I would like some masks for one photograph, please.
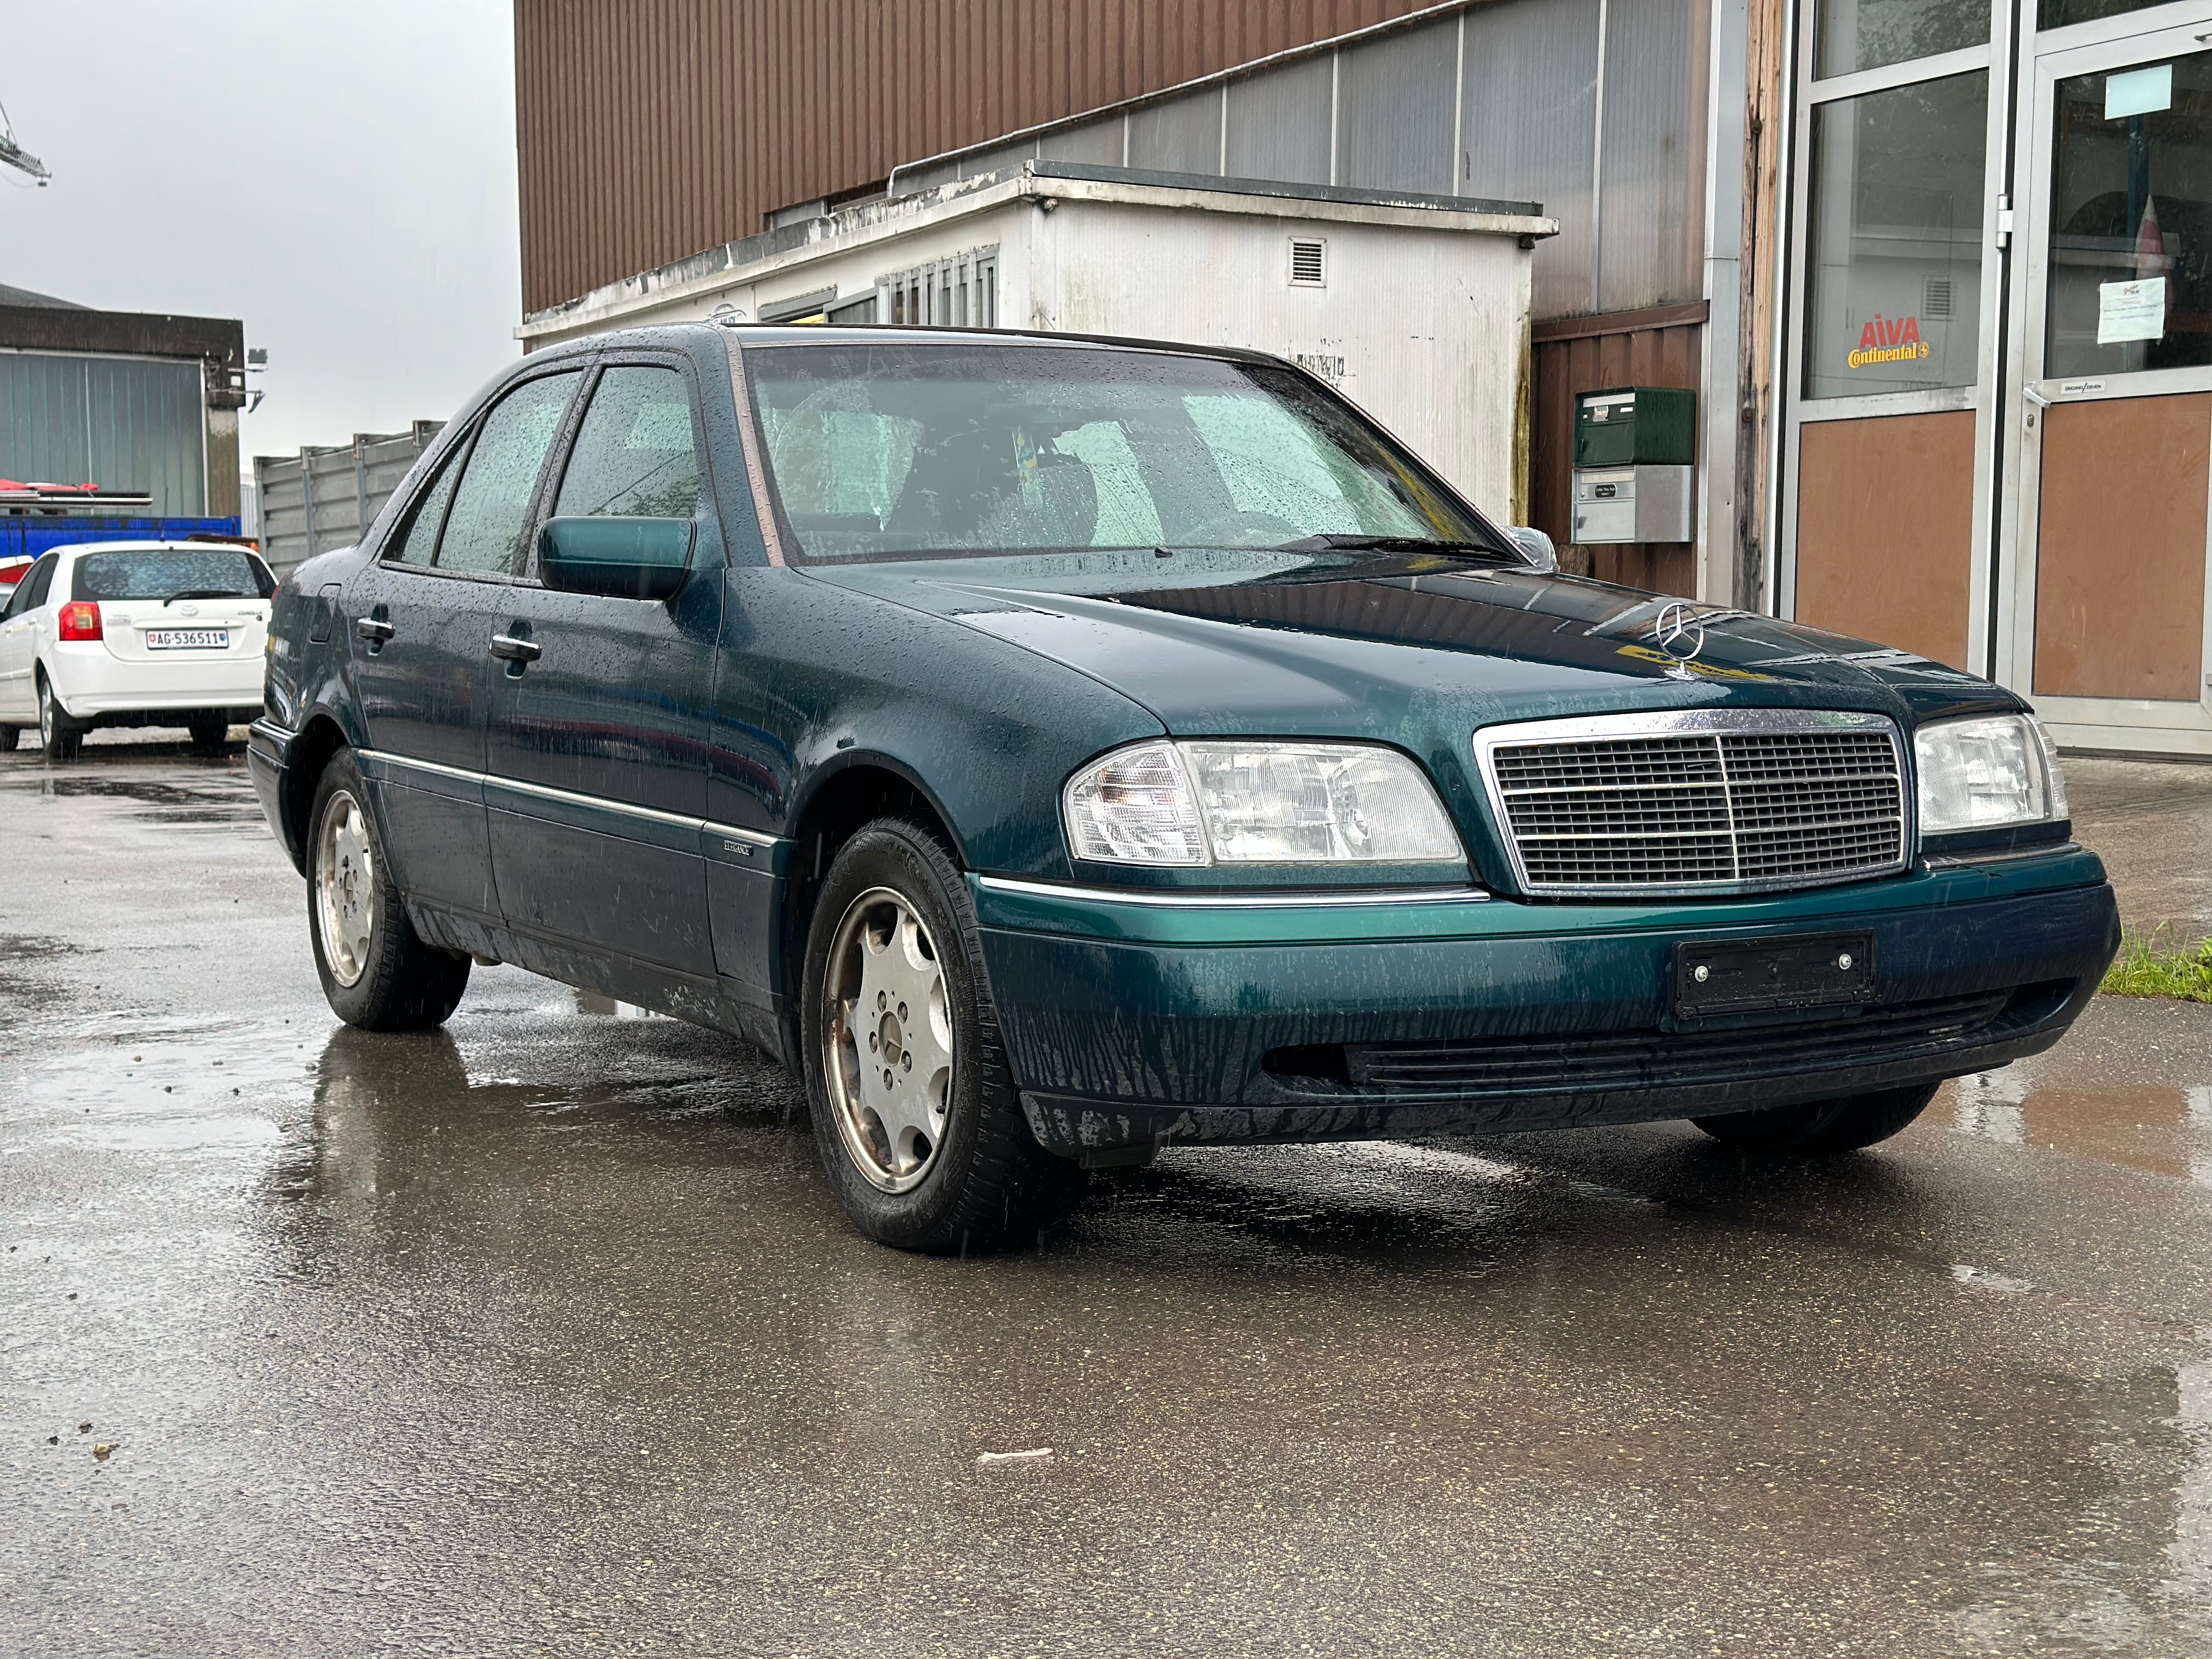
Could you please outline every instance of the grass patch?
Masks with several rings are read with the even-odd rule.
[[[2162,927],[2148,938],[2124,939],[2119,953],[2100,988],[2112,994],[2169,998],[2212,1003],[2212,939],[2180,950],[2161,947]]]

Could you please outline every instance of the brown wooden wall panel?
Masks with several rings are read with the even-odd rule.
[[[1571,549],[1574,398],[1578,393],[1625,386],[1698,387],[1702,324],[1680,323],[1566,338],[1537,339],[1532,349],[1531,490],[1533,523],[1550,535],[1559,549],[1562,568],[1661,592],[1693,596],[1696,558],[1692,546],[1628,544]],[[1596,327],[1604,319],[1575,319],[1573,327]]]
[[[1800,452],[1794,616],[1814,626],[1895,647],[1955,667],[1967,666],[1972,535],[1975,416],[1971,410],[1811,422],[1802,428]]]
[[[2203,692],[2208,488],[2212,489],[2212,393],[2061,404],[2045,412],[2037,557],[2035,690],[2051,695],[2197,702]]]
[[[524,309],[535,312],[605,283],[761,231],[765,214],[785,205],[854,191],[884,179],[894,166],[1116,101],[1419,10],[1433,0],[514,0],[514,37]]]

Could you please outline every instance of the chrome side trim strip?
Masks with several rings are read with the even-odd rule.
[[[362,749],[359,756],[393,768],[420,771],[579,806],[604,811],[737,841],[751,846],[770,848],[778,844],[779,837],[736,826],[535,783],[398,756],[387,751]]]
[[[987,890],[1014,896],[1160,908],[1312,908],[1382,905],[1487,902],[1492,895],[1476,887],[1420,887],[1393,891],[1383,890],[1319,890],[1309,894],[1282,892],[1191,892],[1098,887],[1040,882],[994,876],[977,876],[977,884]]]
[[[1923,860],[1930,869],[1969,867],[2081,852],[2081,844],[2070,840],[2059,842],[2044,842],[2025,847],[1990,849],[1956,854],[1929,854]]]

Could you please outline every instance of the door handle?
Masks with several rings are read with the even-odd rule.
[[[515,663],[526,663],[536,660],[542,655],[542,648],[532,641],[506,634],[499,634],[492,636],[488,647],[493,656]]]
[[[374,645],[380,645],[394,636],[397,629],[387,621],[374,616],[360,617],[356,623],[356,631],[358,637]]]

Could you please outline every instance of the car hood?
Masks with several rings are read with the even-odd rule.
[[[2023,706],[1989,682],[1901,651],[1738,611],[1682,602],[1590,580],[1458,559],[1144,551],[808,567],[809,574],[955,621],[1086,674],[1146,706],[1175,734],[1365,737],[1419,749],[1499,721],[1649,709],[1738,706],[1838,708],[1887,714],[1908,727],[1928,720]]]

